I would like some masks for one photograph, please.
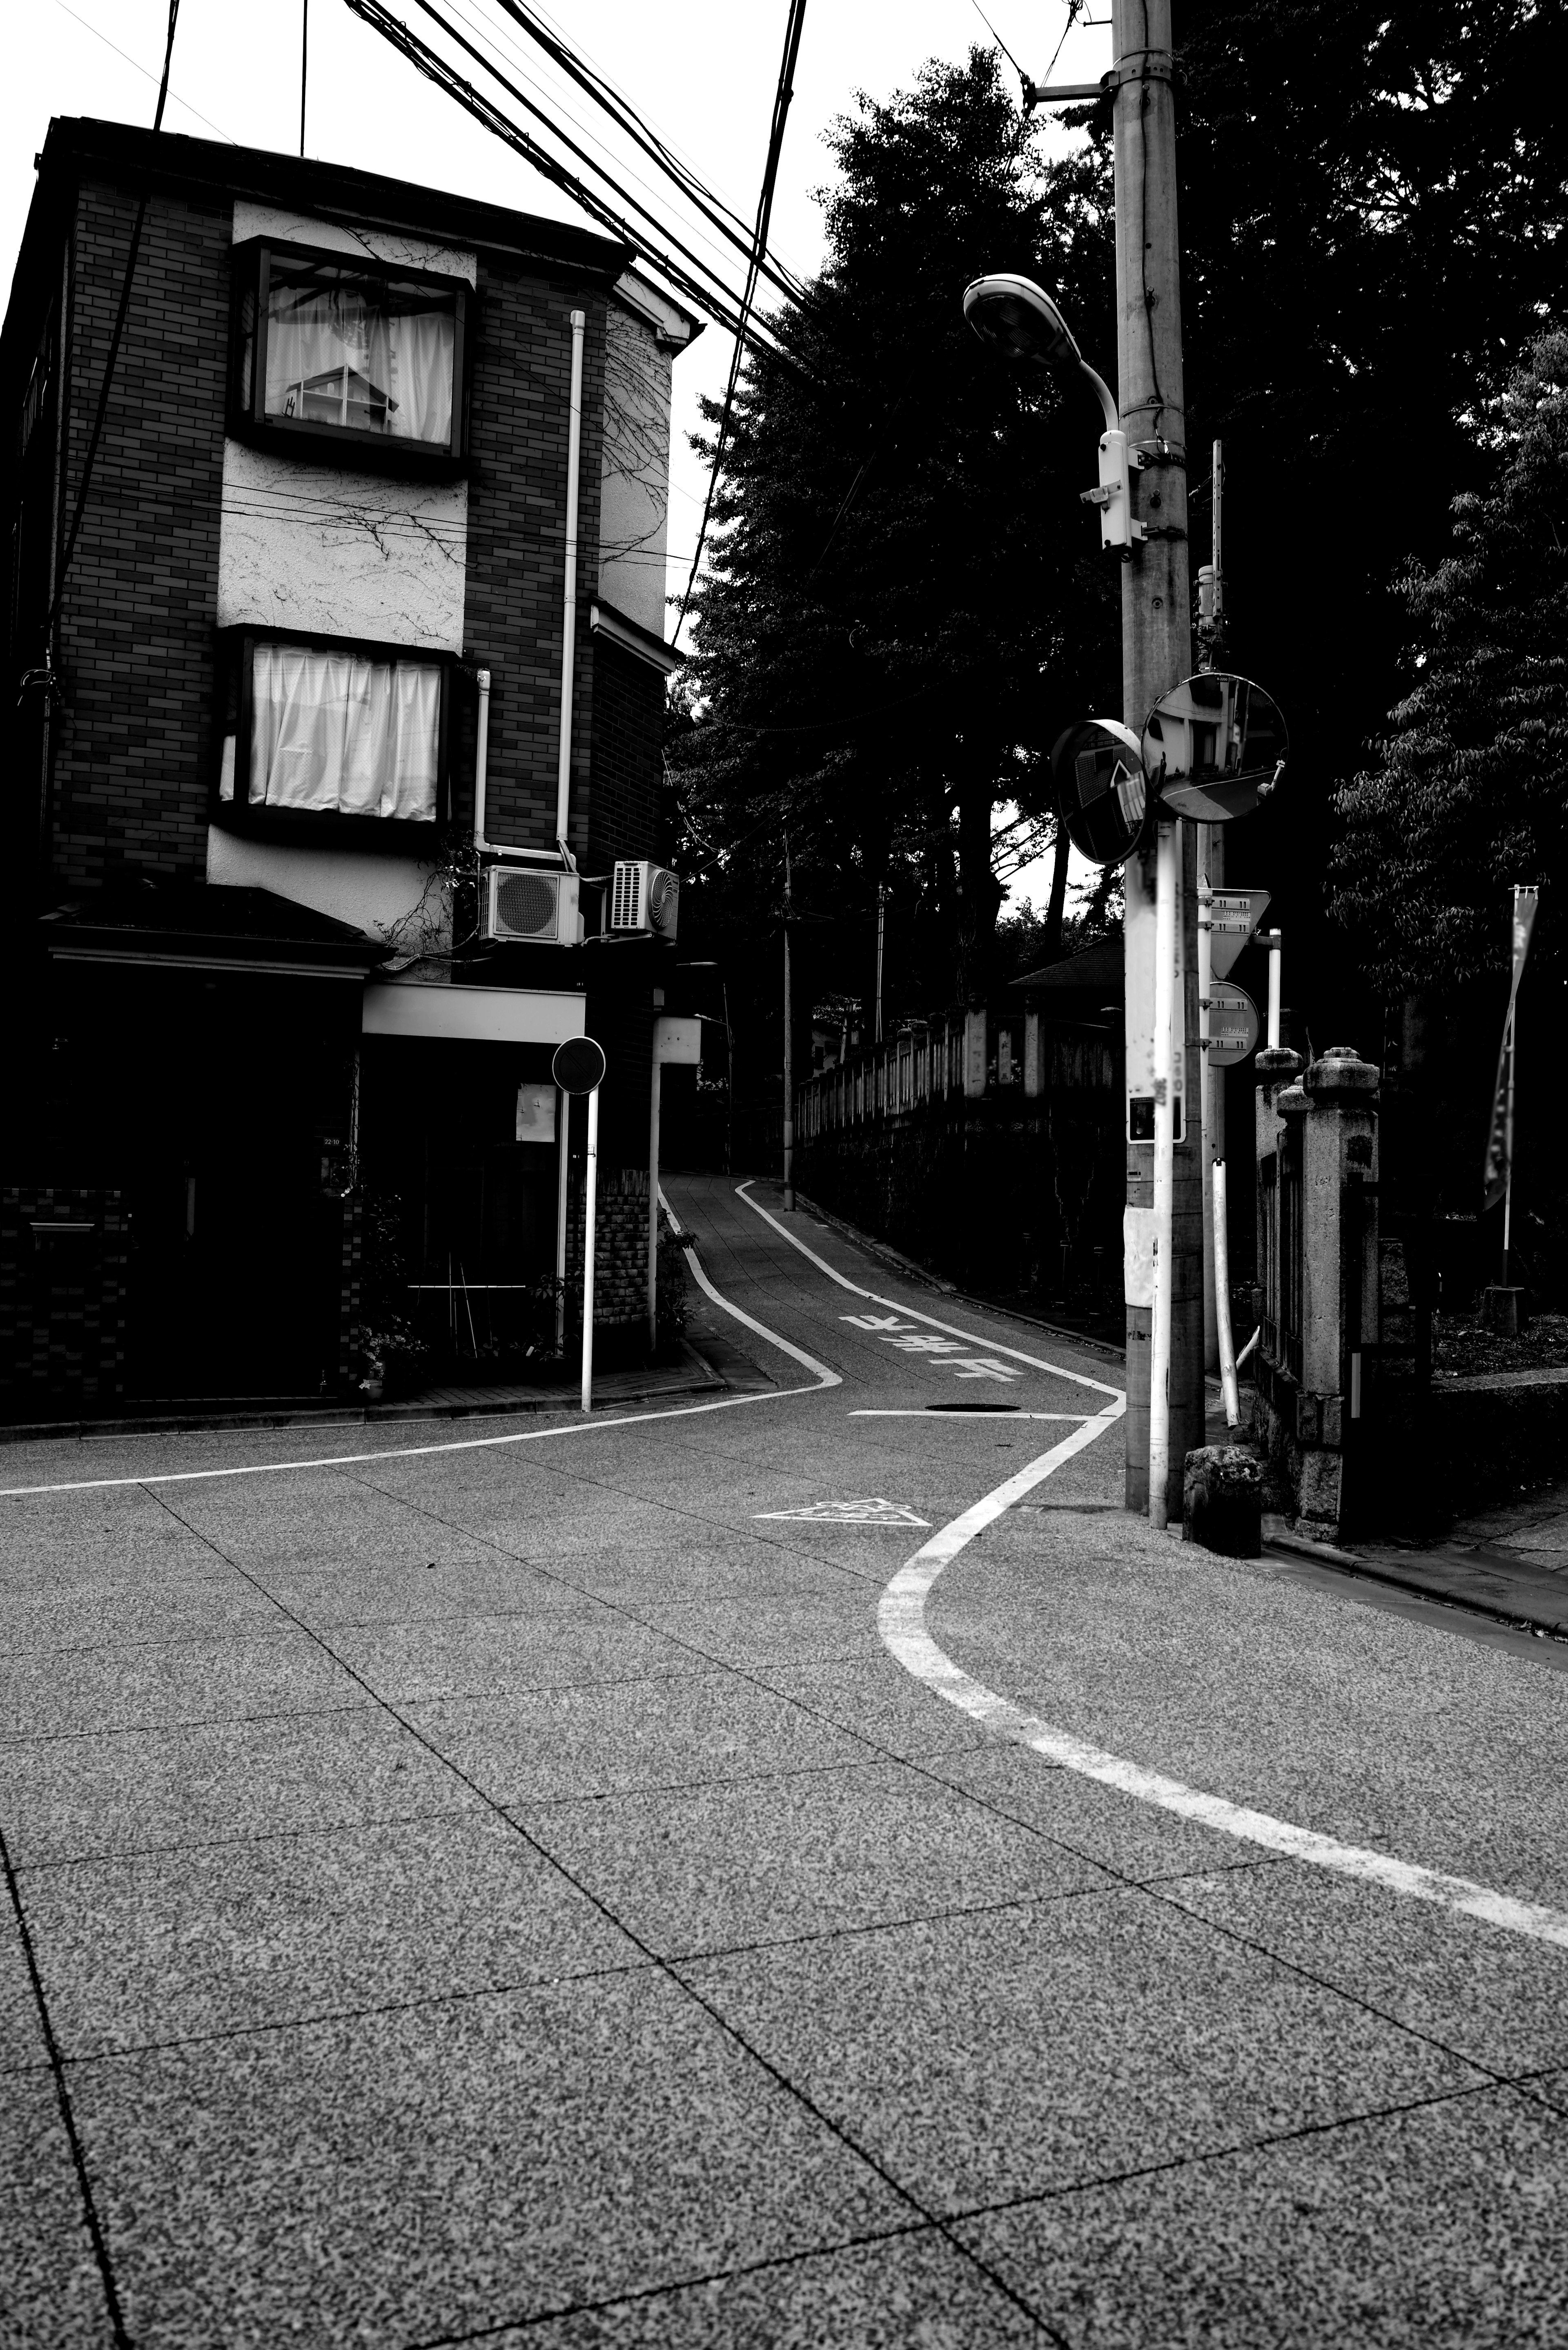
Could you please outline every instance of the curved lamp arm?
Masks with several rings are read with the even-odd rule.
[[[1119,430],[1119,416],[1115,400],[1107,385],[1098,373],[1080,357],[1077,363],[1080,369],[1096,392],[1105,416],[1107,431]]]

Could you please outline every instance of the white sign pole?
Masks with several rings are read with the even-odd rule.
[[[586,1171],[581,1409],[586,1414],[592,1411],[592,1369],[599,1088],[596,1085],[587,1096],[587,1130]]]
[[[1199,1098],[1205,1107],[1200,1145],[1204,1152],[1204,1370],[1214,1373],[1220,1366],[1220,1327],[1215,1309],[1215,1253],[1213,1250],[1213,1204],[1215,1201],[1215,1160],[1220,1154],[1215,1136],[1215,1096],[1221,1091],[1212,1079],[1209,1001],[1213,991],[1213,880],[1210,868],[1219,825],[1199,825]]]
[[[1215,1271],[1214,1296],[1220,1377],[1228,1427],[1233,1430],[1239,1426],[1241,1415],[1229,1294],[1226,1165],[1221,1158],[1213,1166],[1212,1250]]]
[[[648,1241],[647,1293],[648,1340],[651,1351],[657,1345],[657,1253],[659,1235],[659,1186],[661,1092],[661,1060],[656,1026],[650,1089],[649,1180]]]
[[[1180,868],[1179,824],[1167,818],[1158,825],[1155,943],[1154,1105],[1154,1170],[1155,1262],[1149,1400],[1148,1507],[1151,1524],[1161,1530],[1167,1525],[1169,1466],[1169,1380],[1173,1314],[1173,1206],[1174,1153],[1173,1014],[1176,971],[1176,927]]]
[[[1267,1025],[1268,1050],[1274,1051],[1280,1048],[1282,937],[1278,930],[1265,934],[1269,951],[1269,987]]]
[[[566,1280],[568,1200],[570,1095],[558,1087],[556,1092],[557,1139],[557,1185],[556,1256],[556,1338],[557,1353],[566,1351]]]

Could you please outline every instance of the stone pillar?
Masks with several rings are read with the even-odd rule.
[[[1037,1098],[1045,1091],[1042,1014],[1036,1007],[1026,1008],[1024,1019],[1024,1060],[1023,1088],[1026,1098]]]
[[[986,1090],[988,1053],[988,1014],[984,1006],[968,1009],[964,1017],[963,1092],[971,1098],[983,1096]]]

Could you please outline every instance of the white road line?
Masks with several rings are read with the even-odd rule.
[[[666,1420],[821,1392],[843,1383],[840,1376],[723,1297],[707,1279],[690,1247],[684,1252],[694,1275],[706,1295],[725,1312],[814,1374],[815,1385],[720,1399],[708,1403],[603,1418],[584,1416],[555,1428],[294,1461],[244,1464],[220,1468],[0,1488],[0,1499],[184,1483],[306,1471],[505,1447]]]
[[[893,1658],[933,1691],[1008,1742],[1027,1747],[1054,1763],[1164,1810],[1269,1850],[1455,1913],[1473,1917],[1516,1934],[1568,1949],[1568,1913],[1516,1898],[1477,1883],[1348,1844],[1225,1800],[1108,1753],[1023,1711],[961,1670],[931,1638],[923,1622],[926,1598],[944,1568],[971,1539],[1068,1459],[1098,1438],[1120,1415],[1120,1409],[1106,1410],[1015,1474],[943,1528],[913,1556],[887,1586],[878,1611],[878,1630]]]
[[[869,1291],[844,1276],[749,1195],[749,1185],[755,1178],[735,1187],[737,1195],[783,1237],[841,1288],[977,1347],[1011,1357],[1043,1371],[1106,1396],[1120,1398],[1121,1390],[1114,1386],[1047,1361],[1012,1347],[951,1326],[903,1303]]]

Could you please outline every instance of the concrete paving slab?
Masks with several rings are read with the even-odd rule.
[[[382,1696],[396,1701],[522,1694],[527,1690],[703,1671],[705,1659],[691,1648],[607,1607],[586,1601],[573,1609],[553,1608],[542,1616],[478,1616],[385,1626],[336,1627],[331,1636],[333,1648]]]
[[[94,2255],[52,2074],[46,2071],[9,2077],[0,2098],[0,2341],[13,2350],[108,2350],[115,2339],[100,2272]]]
[[[932,1760],[930,1766],[950,1783],[1072,1851],[1080,1852],[1106,1868],[1140,1882],[1179,1877],[1197,1871],[1251,1870],[1274,1865],[1259,1848],[1052,1765],[1043,1756],[988,1739],[983,1745]]]
[[[837,1725],[877,1751],[898,1759],[921,1761],[991,1746],[991,1735],[975,1719],[945,1702],[916,1680],[883,1651],[879,1656],[846,1662],[771,1665],[755,1669],[767,1686]]]
[[[78,1651],[42,1651],[0,1658],[0,1742],[265,1716],[333,1709],[370,1700],[316,1642],[286,1624],[263,1635],[138,1643]]]
[[[848,1589],[798,1596],[760,1595],[754,1598],[649,1603],[639,1611],[651,1622],[709,1659],[750,1669],[824,1661],[875,1660],[885,1654],[875,1627],[875,1607],[859,1590]],[[891,1553],[886,1569],[890,1575],[902,1557],[898,1536],[882,1534]]]
[[[22,1875],[23,1896],[57,2040],[67,2061],[153,2043],[273,2025],[646,1963],[642,1953],[514,1830],[487,1812],[442,1818],[313,1831],[121,1860],[31,1868]]]
[[[842,1593],[850,1578],[836,1561],[803,1554],[795,1544],[727,1535],[704,1544],[688,1533],[654,1541],[643,1535],[635,1543],[607,1548],[587,1542],[575,1549],[563,1549],[551,1560],[553,1572],[569,1578],[574,1586],[615,1604],[639,1606],[650,1602],[701,1601],[739,1597]]]
[[[213,2341],[231,2350],[441,2341],[591,2301],[607,2301],[886,2229],[909,2217],[907,2206],[665,1976],[646,1972],[604,1977],[292,2030],[248,2034],[72,2067],[78,2113],[101,2198],[132,2338],[151,2345]]]
[[[420,1702],[405,1707],[407,1717],[431,1743],[496,1802],[524,1806],[653,1789],[684,1787],[866,1760],[865,1745],[781,1695],[722,1670],[536,1691],[519,1697]]]
[[[899,1764],[871,1762],[732,1785],[550,1807],[514,1805],[513,1814],[632,1930],[662,1954],[687,1954],[844,1931],[950,1909],[1078,1894],[1106,1882],[1102,1872],[974,1806],[968,1799]]]
[[[0,1743],[0,1812],[17,1866],[224,1842],[311,1827],[424,1816],[469,1808],[480,1802],[421,1743],[371,1703],[342,1711],[154,1731]]]
[[[1033,2303],[1071,2350],[1519,2350],[1561,2345],[1568,2334],[1568,2126],[1503,2088],[1357,2123],[1146,2177],[1108,2183],[961,2223],[956,2230]]]
[[[1480,2064],[1512,2074],[1568,2063],[1568,1960],[1560,1949],[1283,1859],[1264,1868],[1182,1879],[1161,1887],[1166,1898],[1189,1913],[1253,1943]]]
[[[51,1579],[28,1592],[0,1591],[0,1640],[13,1655],[43,1650],[87,1650],[282,1629],[278,1610],[270,1599],[227,1568],[214,1575],[186,1575],[153,1581],[119,1575],[61,1591]]]
[[[927,1611],[932,1637],[968,1672],[1053,1725],[1231,1801],[1535,1900],[1568,1907],[1568,1676],[1536,1671],[1526,1658],[1444,1635],[1407,1616],[1343,1604],[1334,1593],[1259,1574],[1106,1513],[1023,1534],[1005,1518],[942,1574]]]
[[[485,2350],[823,2350],[823,2345],[852,2345],[858,2350],[1040,2350],[1052,2337],[938,2230],[924,2229],[604,2307],[499,2334]]]
[[[1312,2126],[1480,2082],[1478,2070],[1132,1890],[1116,1891],[686,1962],[680,1970],[746,2039],[932,2213],[949,2214],[1123,2171],[1220,2151],[1242,2140]]]
[[[480,1616],[530,1615],[583,1607],[586,1596],[560,1579],[487,1549],[464,1561],[442,1560],[432,1546],[430,1557],[345,1561],[335,1566],[296,1569],[274,1560],[253,1570],[265,1590],[312,1627],[330,1632],[338,1627],[403,1623]]]
[[[5,1900],[0,1914],[0,2074],[26,2070],[48,2063],[35,1993],[14,1908],[8,1896],[0,1896]]]

